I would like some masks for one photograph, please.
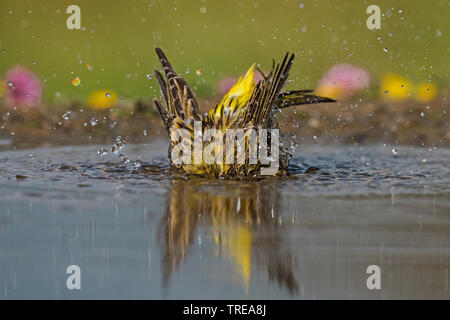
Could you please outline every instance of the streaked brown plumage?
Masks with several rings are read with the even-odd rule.
[[[175,73],[166,56],[160,48],[155,48],[163,68],[164,76],[155,69],[155,74],[160,86],[166,105],[155,99],[154,101],[170,137],[178,129],[186,129],[190,134],[193,142],[194,128],[194,121],[201,121],[203,134],[207,129],[216,129],[223,131],[230,129],[274,129],[278,128],[273,115],[274,110],[296,105],[326,102],[334,102],[334,100],[313,95],[311,90],[299,90],[281,93],[280,92],[288,77],[295,55],[287,53],[282,62],[277,64],[273,63],[272,70],[266,75],[260,72],[264,78],[255,85],[253,78],[255,67],[251,67],[243,78],[242,76],[238,81],[214,108],[207,114],[203,115],[199,112],[197,100],[193,91],[182,77]],[[244,164],[230,164],[220,163],[208,164],[204,163],[196,164],[176,164],[171,161],[171,165],[186,172],[199,175],[232,177],[237,175],[252,176],[259,174],[259,169],[264,166],[259,163],[251,165],[247,158]],[[286,172],[289,158],[289,153],[281,147],[280,154],[280,168],[278,173]],[[169,149],[169,159],[171,150],[178,142],[171,138]],[[189,140],[183,142],[190,144]],[[226,157],[226,149],[223,156]],[[248,143],[246,139],[246,148]]]

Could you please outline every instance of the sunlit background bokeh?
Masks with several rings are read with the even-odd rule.
[[[26,66],[35,72],[44,81],[44,100],[50,104],[62,99],[75,99],[85,102],[94,91],[107,90],[127,99],[150,99],[159,95],[159,90],[152,71],[160,66],[153,49],[157,45],[165,50],[176,70],[184,76],[200,97],[215,95],[218,83],[223,77],[240,75],[252,63],[259,63],[262,70],[270,69],[272,58],[280,59],[286,51],[296,52],[297,56],[291,75],[290,88],[316,88],[319,81],[334,64],[345,63],[364,68],[376,81],[375,89],[364,94],[371,96],[383,89],[380,79],[392,74],[418,86],[431,83],[435,91],[448,92],[450,65],[448,61],[449,54],[450,7],[447,0],[427,1],[375,1],[382,11],[381,30],[369,30],[366,26],[366,9],[373,1],[294,0],[274,1],[205,1],[142,0],[120,1],[63,1],[23,0],[15,2],[5,1],[0,2],[0,75],[15,64]],[[76,3],[81,9],[81,30],[68,30],[66,26],[66,7]]]

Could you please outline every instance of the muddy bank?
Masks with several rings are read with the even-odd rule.
[[[419,104],[413,101],[406,101],[397,103],[380,101],[359,103],[350,101],[310,106],[306,105],[288,109],[277,115],[282,132],[293,135],[297,143],[325,143],[356,144],[378,143],[421,146],[428,147],[450,147],[450,131],[447,98],[440,98],[429,104]],[[0,149],[20,149],[38,146],[59,145],[105,144],[111,143],[119,136],[132,143],[148,142],[155,137],[167,137],[159,116],[152,103],[139,101],[132,106],[120,106],[105,110],[93,110],[76,103],[66,107],[54,106],[24,110],[14,110],[0,105]],[[201,110],[206,112],[214,103],[215,99],[201,101]]]

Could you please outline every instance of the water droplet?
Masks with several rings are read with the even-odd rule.
[[[383,50],[386,54],[388,51],[388,49],[387,48],[383,48]]]
[[[136,160],[133,164],[133,165],[135,168],[136,169],[140,168],[142,165],[140,160]]]
[[[79,86],[81,84],[81,80],[77,75],[76,77],[72,79],[72,85],[75,86]]]
[[[152,79],[152,73],[151,75],[150,73],[146,75],[146,78],[150,80]]]
[[[108,153],[106,148],[100,148],[98,151],[98,153],[100,156],[104,156],[108,154],[106,153]]]
[[[395,156],[399,155],[398,154],[398,150],[396,149],[392,149],[392,154]]]
[[[129,157],[128,159],[124,154],[119,154],[119,158],[121,159],[124,164],[126,164],[130,163]]]
[[[94,117],[92,118],[91,118],[90,122],[92,126],[96,126],[98,124],[98,120]]]
[[[105,95],[107,96],[105,97],[109,97],[107,98],[111,97],[111,93],[109,92],[108,91]]]
[[[70,109],[69,111],[68,111],[62,115],[62,117],[64,120],[68,120],[71,113]]]
[[[205,7],[201,7],[200,9],[200,13],[205,14],[207,12],[207,8]]]
[[[122,140],[121,136],[118,136],[116,139],[116,143],[112,146],[111,151],[112,152],[115,154],[117,154],[123,149],[125,145],[123,141]]]

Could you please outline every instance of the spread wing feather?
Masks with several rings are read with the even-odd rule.
[[[251,98],[248,103],[245,113],[240,124],[244,126],[249,123],[251,123],[255,126],[267,126],[268,122],[268,113],[270,112],[275,100],[278,96],[280,91],[284,84],[289,74],[289,71],[293,63],[295,56],[296,55],[287,53],[286,54],[283,61],[275,66],[275,62],[273,62],[272,71],[258,83]]]
[[[317,96],[312,94],[313,90],[296,90],[294,91],[288,91],[280,94],[275,101],[274,105],[279,108],[284,108],[292,106],[307,104],[311,104],[329,102],[336,102],[335,100],[328,98]]]
[[[190,120],[197,120],[201,121],[201,116],[198,110],[198,104],[194,93],[185,80],[174,71],[165,54],[160,48],[155,48],[157,54],[162,65],[165,77],[157,70],[155,70],[155,74],[161,89],[162,94],[166,103],[165,107],[159,100],[155,99],[154,102],[161,116],[166,128],[168,131],[175,118],[179,118],[176,122],[178,123]]]

